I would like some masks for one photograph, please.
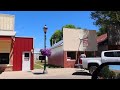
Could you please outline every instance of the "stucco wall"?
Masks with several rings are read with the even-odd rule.
[[[63,28],[63,43],[64,51],[78,51],[78,47],[79,49],[79,51],[97,51],[97,44],[96,35],[96,31],[94,30],[89,30],[75,29]],[[80,38],[81,39],[88,37],[88,46],[87,47],[83,47],[83,41],[80,42]]]

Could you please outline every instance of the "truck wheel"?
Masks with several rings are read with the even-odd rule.
[[[92,75],[95,70],[96,70],[97,66],[90,66],[89,69],[89,73]]]

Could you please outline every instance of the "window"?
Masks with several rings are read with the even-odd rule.
[[[67,58],[70,59],[76,59],[76,52],[69,51],[68,53],[67,51]]]
[[[120,51],[116,52],[116,57],[120,57],[120,52],[118,52]]]
[[[9,53],[0,53],[0,64],[9,64]]]
[[[29,53],[24,53],[25,57],[29,57]]]
[[[114,52],[106,52],[103,54],[107,57],[115,57],[114,54]]]

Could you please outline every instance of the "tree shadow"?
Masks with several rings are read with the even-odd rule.
[[[88,72],[75,72],[71,75],[82,75],[91,76]]]

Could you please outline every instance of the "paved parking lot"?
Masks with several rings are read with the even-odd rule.
[[[48,74],[42,74],[43,70],[41,69],[37,69],[30,71],[26,72],[28,71],[18,71],[4,72],[1,74],[0,75],[0,79],[91,79],[91,77],[86,69],[85,71],[84,71],[80,69],[72,68],[47,68]]]

